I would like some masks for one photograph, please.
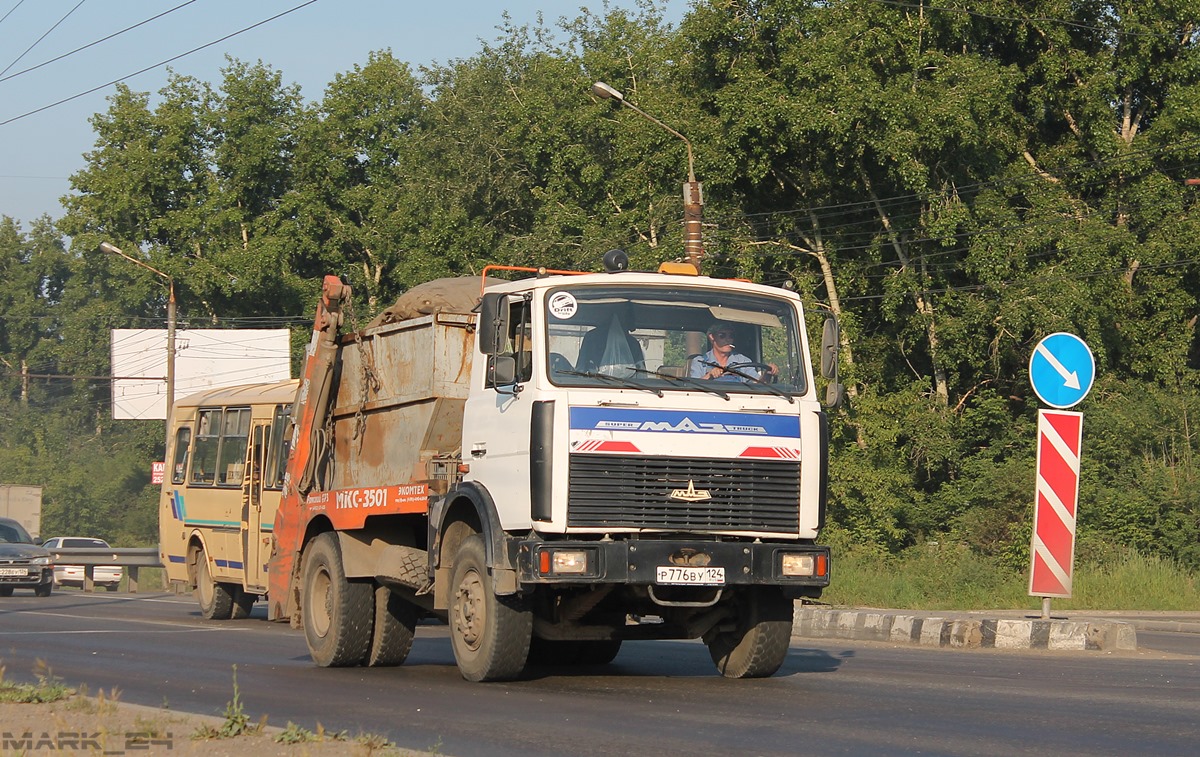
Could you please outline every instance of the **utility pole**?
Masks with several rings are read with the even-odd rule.
[[[604,82],[597,81],[591,87],[592,94],[602,99],[612,99],[627,107],[684,142],[687,148],[688,168],[688,180],[683,185],[684,219],[684,249],[687,260],[699,271],[701,261],[704,255],[702,232],[703,228],[703,203],[702,184],[697,181],[694,169],[694,158],[692,146],[689,140],[679,132],[625,99],[622,93]]]

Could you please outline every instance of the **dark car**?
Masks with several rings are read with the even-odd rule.
[[[16,588],[32,589],[37,596],[51,596],[54,578],[54,565],[49,550],[35,544],[25,528],[16,520],[0,517],[0,596],[11,596]]]

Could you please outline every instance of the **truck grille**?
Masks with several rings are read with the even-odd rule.
[[[705,530],[796,533],[799,528],[800,463],[792,460],[723,459],[571,454],[569,466],[568,525],[573,527],[646,528],[690,531]],[[689,486],[697,492],[707,492],[711,498],[697,502],[669,498],[674,490],[688,490]]]

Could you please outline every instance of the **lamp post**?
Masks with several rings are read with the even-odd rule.
[[[684,135],[626,100],[622,93],[606,83],[597,81],[591,87],[592,94],[602,99],[613,99],[682,140],[686,146],[688,159],[688,180],[683,186],[684,214],[684,246],[686,257],[698,270],[704,251],[702,235],[703,223],[703,207],[702,184],[696,180],[694,169],[694,157],[691,143]]]
[[[175,378],[175,340],[176,318],[176,302],[173,278],[142,261],[127,254],[117,247],[107,242],[101,242],[99,247],[101,251],[117,255],[151,272],[168,281],[169,293],[167,319],[168,323],[167,327],[166,400],[166,425],[169,434],[171,416],[174,402]]]

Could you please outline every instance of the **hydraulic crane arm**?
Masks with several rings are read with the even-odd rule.
[[[304,516],[305,497],[315,486],[328,452],[324,430],[330,407],[336,365],[339,358],[338,335],[343,322],[341,305],[351,297],[352,289],[336,276],[329,275],[324,278],[321,298],[316,310],[312,337],[307,352],[303,374],[292,409],[293,430],[281,501],[275,517],[272,555],[268,565],[269,592],[268,615],[271,620],[290,619],[297,605],[294,592],[298,566],[296,560],[301,548],[306,520]]]

